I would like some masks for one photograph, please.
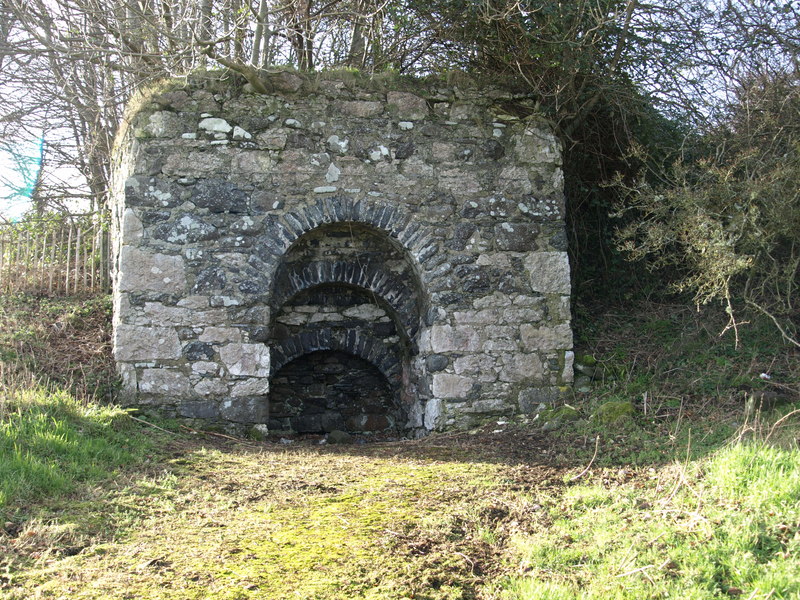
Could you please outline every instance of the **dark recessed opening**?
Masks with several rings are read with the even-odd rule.
[[[341,351],[317,351],[302,356],[290,362],[277,371],[271,379],[269,430],[311,434],[340,430],[356,434],[397,434],[405,422],[398,400],[398,393],[378,368],[363,359]]]

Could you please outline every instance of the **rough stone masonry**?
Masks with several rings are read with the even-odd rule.
[[[285,71],[267,76],[274,94],[257,94],[231,76],[216,74],[168,83],[146,95],[130,112],[115,155],[115,289],[114,352],[127,401],[177,417],[200,420],[234,431],[390,433],[419,436],[431,430],[470,427],[484,420],[533,411],[572,382],[572,341],[560,147],[548,125],[525,108],[525,100],[498,89],[474,89],[430,81],[361,81],[349,74],[305,75]]]

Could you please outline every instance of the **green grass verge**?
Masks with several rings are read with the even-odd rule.
[[[515,537],[514,544],[527,575],[506,580],[503,598],[517,600],[630,599],[661,598],[702,599],[737,597],[786,599],[800,598],[800,449],[783,449],[752,442],[732,445],[703,460],[674,465],[672,469],[653,471],[645,481],[621,471],[618,482],[603,480],[573,487],[560,497],[552,499],[547,509],[553,525],[533,534]]]
[[[42,387],[33,384],[29,387],[19,385],[0,387],[0,515],[10,519],[12,513],[44,498],[51,500],[70,492],[82,484],[91,485],[112,479],[124,468],[144,459],[154,446],[153,438],[143,434],[139,425],[135,423],[119,408],[78,401],[68,392],[51,387]]]

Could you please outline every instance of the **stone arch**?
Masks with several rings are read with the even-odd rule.
[[[350,330],[340,331],[327,329],[299,334],[273,344],[271,348],[270,376],[272,376],[288,363],[303,355],[319,351],[341,351],[363,359],[377,367],[390,383],[397,386],[402,376],[402,363],[398,352],[393,352],[378,340],[361,330]]]
[[[436,268],[440,264],[435,260],[440,247],[433,230],[415,221],[409,212],[397,205],[347,197],[325,197],[317,199],[315,203],[272,219],[266,226],[261,238],[264,242],[264,249],[273,256],[274,263],[278,263],[298,239],[317,228],[336,223],[350,223],[368,226],[383,233],[405,251],[412,260],[421,286],[432,286],[437,279],[442,276]],[[421,290],[427,301],[425,290]]]
[[[417,385],[427,375],[420,370],[418,338],[427,324],[430,300],[425,272],[439,248],[434,232],[416,223],[404,209],[386,204],[337,198],[326,198],[271,220],[267,237],[273,241],[269,251],[274,255],[274,268],[267,297],[270,308],[268,343],[271,349],[271,377],[291,362],[316,352],[342,352],[366,361],[385,377],[400,412],[408,422],[401,430],[412,431],[423,424],[414,421],[421,412],[416,404],[425,400],[418,391],[430,389],[429,384]],[[371,311],[364,304],[371,304],[385,312],[384,317],[361,317]],[[314,317],[305,317],[301,312],[309,310]],[[340,325],[328,317],[335,313]],[[393,322],[380,324],[380,319]]]
[[[356,287],[364,290],[383,300],[393,311],[408,338],[414,338],[419,328],[421,317],[421,306],[413,290],[395,275],[380,264],[367,264],[338,260],[334,261],[316,261],[278,270],[275,280],[275,292],[272,297],[271,307],[276,311],[293,297],[304,291],[320,285],[329,284],[342,284]]]

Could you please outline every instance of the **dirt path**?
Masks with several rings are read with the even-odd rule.
[[[481,433],[431,437],[420,441],[323,447],[313,440],[282,443],[238,443],[210,438],[177,440],[149,475],[119,482],[114,490],[96,490],[64,507],[58,524],[66,533],[13,579],[8,598],[342,598],[492,598],[498,593],[492,582],[515,569],[508,544],[514,534],[545,525],[539,516],[541,506],[561,485],[569,465],[552,439],[518,429],[495,426]],[[91,516],[91,522],[80,522],[80,515]]]

